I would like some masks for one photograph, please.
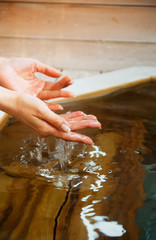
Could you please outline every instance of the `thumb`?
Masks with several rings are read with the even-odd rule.
[[[46,65],[36,60],[35,63],[35,72],[39,72],[51,77],[55,77],[57,78],[61,76],[62,74],[61,72],[56,69],[51,67],[51,66]]]
[[[57,114],[50,110],[46,104],[45,103],[45,107],[43,111],[42,112],[42,119],[59,130],[63,131],[64,132],[68,133],[70,132],[70,128],[68,123],[65,119],[61,117]]]

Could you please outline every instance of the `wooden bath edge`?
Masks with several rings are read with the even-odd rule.
[[[10,115],[0,110],[0,130],[2,130],[10,116],[8,116]]]
[[[77,100],[90,98],[110,93],[111,92],[120,88],[122,88],[132,86],[142,82],[155,81],[156,81],[156,67],[153,67],[142,66],[138,67],[133,67],[115,71],[92,76],[88,77],[81,78],[74,81],[74,84],[65,89],[74,93],[74,97],[65,99],[66,98],[60,98],[49,100],[50,102],[55,103],[59,103],[73,101]],[[0,112],[0,130],[3,128],[9,117],[9,115],[1,111]]]
[[[118,89],[135,85],[142,82],[155,81],[156,79],[156,67],[133,67],[129,68],[106,73],[101,74],[83,78],[77,79],[73,82],[75,83],[65,89],[74,93],[74,98],[70,98],[66,99],[64,98],[54,99],[50,100],[50,102],[55,103],[67,102],[77,100],[90,98],[110,93],[111,92]]]

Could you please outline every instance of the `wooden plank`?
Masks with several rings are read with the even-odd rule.
[[[62,72],[63,76],[69,75],[72,76],[73,79],[78,79],[86,77],[95,76],[96,74],[96,76],[102,73],[102,71],[85,70],[81,70],[69,69],[57,68]],[[36,76],[43,79],[47,81],[50,81],[51,79],[51,78],[47,76],[40,73],[36,73]],[[1,125],[1,119],[0,121],[0,127]],[[1,114],[0,116],[1,118]]]
[[[21,57],[30,57],[35,58],[45,63],[53,66],[60,69],[70,69],[85,70],[96,71],[96,70],[105,72],[128,67],[141,65],[145,66],[155,66],[156,60],[156,44],[134,43],[118,43],[104,42],[70,41],[45,40],[39,39],[38,40],[32,39],[22,39],[0,38],[0,56],[5,57],[12,57],[16,56]]]
[[[122,0],[45,0],[47,1],[39,0],[12,0],[10,1],[6,0],[2,0],[5,2],[34,2],[51,3],[55,3],[78,4],[92,4],[115,5],[132,5],[149,6],[156,6],[156,1],[154,0],[126,0],[128,1]]]
[[[64,69],[62,71],[63,75],[68,75],[72,76],[73,79],[78,79],[86,77],[94,76],[98,76],[96,75],[103,73],[99,71],[88,70],[90,71],[80,70]]]
[[[114,7],[110,6],[85,6],[64,5],[42,4],[18,3],[0,3],[0,36],[31,37],[41,38],[62,39],[85,40],[118,41],[128,41],[151,42],[156,42],[156,8],[146,7],[148,8],[136,7],[124,7],[118,6]]]
[[[9,115],[4,112],[0,110],[0,132],[2,130],[6,123],[9,118]]]

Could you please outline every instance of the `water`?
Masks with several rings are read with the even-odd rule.
[[[66,170],[69,162],[70,162],[70,156],[74,148],[77,143],[75,142],[69,142],[62,139],[56,139],[56,142],[55,149],[51,150],[49,145],[45,138],[43,138],[37,137],[36,146],[32,151],[25,151],[29,154],[31,155],[28,157],[32,160],[35,158],[38,162],[42,163],[44,160],[43,154],[46,152],[47,154],[46,159],[47,157],[51,160],[55,159],[55,158],[59,160],[60,169],[62,170]],[[23,159],[27,156],[23,155],[22,155],[21,159],[23,163]],[[23,149],[27,146],[26,145],[24,142],[24,146],[21,147],[21,149]],[[82,151],[84,152],[85,146],[84,144],[82,147]],[[84,154],[83,152],[82,154]]]
[[[39,240],[46,239],[87,239],[91,240],[98,239],[147,239],[156,240],[156,234],[155,226],[156,222],[156,110],[156,83],[147,83],[128,89],[121,90],[105,96],[87,101],[81,101],[64,105],[65,111],[81,110],[89,114],[95,114],[102,123],[102,129],[86,129],[78,132],[89,135],[94,141],[94,146],[88,146],[78,143],[73,143],[51,137],[44,139],[38,138],[20,123],[12,119],[0,134],[0,239],[14,239],[18,240],[29,239]]]

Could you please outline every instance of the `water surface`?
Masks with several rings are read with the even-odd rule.
[[[65,112],[81,110],[87,113],[96,115],[102,124],[102,130],[86,129],[79,132],[90,136],[95,142],[93,146],[67,142],[50,137],[42,140],[34,135],[30,130],[21,123],[13,119],[9,123],[0,134],[0,240],[10,239],[19,240],[25,239],[29,240],[70,239],[92,240],[97,239],[152,239],[156,239],[156,137],[156,83],[145,83],[134,87],[116,91],[108,95],[89,100],[78,101],[73,103],[64,104]]]

